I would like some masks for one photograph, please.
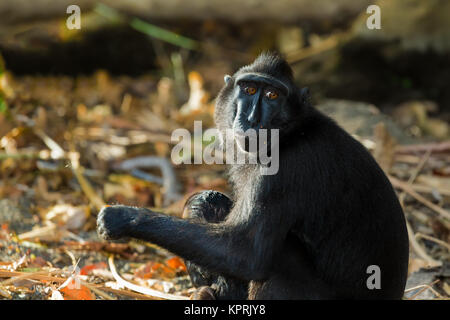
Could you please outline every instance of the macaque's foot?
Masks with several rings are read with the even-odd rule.
[[[207,286],[204,286],[197,288],[195,292],[191,295],[190,300],[216,300],[214,293],[214,291],[211,287]]]
[[[186,201],[183,212],[183,218],[192,218],[211,223],[217,223],[223,221],[226,217],[231,209],[233,203],[227,196],[222,193],[211,190],[199,192],[194,194]]]
[[[99,236],[103,239],[108,240],[116,240],[126,236],[130,221],[132,220],[133,215],[134,215],[132,211],[136,210],[135,208],[117,205],[115,206],[106,206],[102,208],[98,215],[97,220],[97,232]]]

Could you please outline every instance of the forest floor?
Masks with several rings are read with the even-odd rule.
[[[169,159],[172,147],[171,132],[176,128],[192,128],[193,120],[203,120],[204,129],[213,126],[213,93],[204,88],[202,75],[194,71],[187,76],[190,87],[180,85],[175,80],[153,76],[111,76],[105,71],[99,71],[90,76],[14,76],[8,73],[4,75],[2,87],[7,107],[0,114],[0,297],[6,299],[186,299],[193,290],[182,259],[153,244],[135,241],[110,243],[98,239],[95,229],[97,212],[105,204],[122,204],[147,207],[180,217],[185,199],[195,191],[209,189],[229,192],[224,165],[189,165],[155,164],[155,159]],[[437,141],[404,145],[395,143],[382,125],[375,132],[360,139],[371,151],[389,175],[403,205],[410,230],[411,253],[410,266],[411,278],[405,299],[450,299],[450,293],[450,143]],[[143,155],[151,168],[124,165],[124,161]],[[160,174],[164,167],[175,173],[176,180]],[[370,119],[373,115],[371,110],[365,117]]]

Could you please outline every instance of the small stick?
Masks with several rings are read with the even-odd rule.
[[[118,295],[125,295],[136,299],[145,300],[155,300],[155,298],[151,297],[138,293],[131,291],[120,289],[115,289],[103,286],[104,287],[101,287],[102,290],[117,294]]]
[[[73,267],[73,269],[74,271],[77,266],[80,260],[77,261],[73,253],[68,250],[69,249],[64,249],[64,251],[71,259]]]
[[[443,141],[445,142],[435,143],[418,144],[410,145],[402,145],[396,146],[395,151],[397,153],[406,153],[425,152],[430,150],[433,152],[442,152],[449,151],[450,149],[450,141]]]
[[[51,151],[51,155],[53,159],[58,159],[63,158],[66,154],[66,153],[62,147],[60,147],[58,143],[51,138],[42,130],[35,127],[34,129],[34,133],[41,138]]]
[[[26,152],[12,153],[0,152],[0,160],[11,159],[18,159],[16,160],[23,159],[33,159],[40,158],[40,156],[38,152],[33,153],[31,152]]]
[[[0,283],[0,286],[3,286],[20,279],[41,280],[43,280],[55,282],[64,282],[68,279],[64,278],[61,278],[52,276],[48,276],[49,272],[41,271],[28,273],[30,272],[22,272],[12,271],[0,270],[0,278],[10,278]]]
[[[422,289],[420,290],[410,298],[409,299],[409,300],[413,300],[419,295],[426,290],[429,289],[435,294],[438,296],[436,297],[440,297],[440,294],[433,289],[432,286],[440,281],[438,278],[437,280],[436,280],[429,284],[422,285],[412,288],[408,289],[408,291],[410,291],[414,289],[419,289],[417,288],[422,287]],[[405,292],[407,292],[406,290]]]
[[[97,210],[101,210],[106,204],[97,194],[91,185],[88,181],[83,174],[84,168],[80,165],[75,153],[70,153],[69,156],[73,171],[79,183],[81,188],[88,198],[91,203],[95,206]]]
[[[441,266],[442,262],[434,259],[428,255],[422,247],[417,241],[414,235],[412,228],[407,220],[406,221],[408,236],[409,240],[414,251],[422,258],[427,262],[429,267],[434,267]]]
[[[4,277],[10,278],[0,283],[0,287],[6,286],[15,281],[21,279],[25,279],[43,281],[48,281],[60,283],[64,283],[72,277],[67,278],[63,278],[51,276],[48,276],[49,271],[42,271],[30,273],[26,272],[6,271],[0,270],[0,278],[6,278]],[[121,290],[117,290],[110,288],[88,283],[80,279],[80,282],[98,295],[110,300],[116,300],[112,297],[103,292],[102,290],[113,292],[113,293],[127,295],[136,298],[145,299],[149,299],[148,297],[135,293]]]
[[[89,289],[95,293],[99,296],[107,300],[117,300],[116,298],[112,297],[100,289],[96,287],[95,287],[88,283],[82,280],[80,280],[81,284],[85,286]]]
[[[443,264],[441,262],[434,259],[427,254],[425,250],[418,242],[414,235],[412,228],[407,219],[405,219],[407,227],[408,237],[414,251],[426,261],[427,261],[430,266],[439,266]],[[420,162],[417,166],[414,172],[410,177],[408,181],[409,182],[404,184],[410,189],[412,184],[423,167],[427,161],[432,151],[428,151],[426,155],[422,158]],[[402,207],[404,207],[404,201],[405,191],[400,194],[399,199]]]
[[[411,187],[413,183],[424,166],[428,160],[430,155],[431,155],[431,150],[428,150],[426,154],[422,157],[419,163],[416,167],[412,174],[410,176],[408,180],[407,184]],[[399,197],[401,202],[403,202],[405,197],[405,191],[403,191],[400,195]]]
[[[419,194],[412,189],[408,184],[401,181],[391,176],[389,176],[389,178],[392,184],[396,187],[401,189],[413,197],[418,201],[425,205],[446,219],[450,221],[450,213],[442,208],[436,205]]]
[[[51,234],[54,234],[57,230],[57,229],[56,225],[52,224],[46,226],[34,229],[30,231],[18,235],[19,240],[24,240],[28,239],[37,238]]]
[[[428,150],[427,150],[425,154],[422,158],[420,162],[415,169],[408,180],[408,184],[410,185],[414,184],[413,183],[416,179],[418,175],[423,168],[427,162],[432,152],[432,150],[430,149]]]
[[[102,199],[97,195],[92,187],[88,181],[83,175],[84,168],[79,164],[78,156],[77,158],[78,153],[71,152],[67,153],[58,143],[51,138],[42,130],[38,128],[34,127],[34,131],[36,135],[40,137],[43,141],[50,149],[52,154],[52,158],[57,159],[68,157],[71,163],[73,171],[79,183],[81,188],[88,198],[93,205],[99,210],[105,205]],[[28,124],[31,125],[31,122]]]
[[[440,194],[444,196],[450,196],[450,189],[446,189],[438,187],[432,187],[427,185],[417,184],[413,184],[411,187],[414,191],[422,193],[433,193],[434,189],[435,190]]]
[[[416,233],[415,235],[416,239],[421,238],[426,239],[428,240],[436,243],[439,244],[444,247],[448,250],[450,251],[450,245],[447,243],[441,240],[431,236],[424,234],[420,233]]]
[[[163,299],[172,300],[189,300],[189,298],[187,297],[169,294],[164,293],[156,290],[136,285],[125,280],[120,277],[116,270],[114,263],[114,258],[111,254],[108,261],[110,268],[114,278],[119,284],[131,290],[144,294],[154,297]]]

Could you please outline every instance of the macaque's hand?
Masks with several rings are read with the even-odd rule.
[[[117,205],[115,206],[106,206],[102,208],[98,215],[97,222],[97,232],[100,238],[107,240],[116,240],[126,236],[129,230],[130,224],[137,212],[133,212],[138,209],[125,206]]]

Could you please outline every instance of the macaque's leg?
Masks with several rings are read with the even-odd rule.
[[[276,259],[284,263],[277,264],[269,278],[263,281],[251,281],[249,285],[249,300],[325,300],[336,299],[338,296],[334,288],[330,286],[323,280],[311,261],[308,252],[298,243],[298,239],[295,235],[289,234],[285,240],[285,244],[278,254]]]
[[[191,262],[186,260],[185,262],[192,282],[198,289],[193,295],[192,299],[211,299],[211,293],[217,299],[247,299],[248,283],[240,280],[222,276],[211,272],[204,268]],[[197,193],[191,196],[186,203],[183,212],[183,218],[200,222],[219,223],[225,220],[232,207],[232,201],[225,195],[219,192],[210,190]]]

